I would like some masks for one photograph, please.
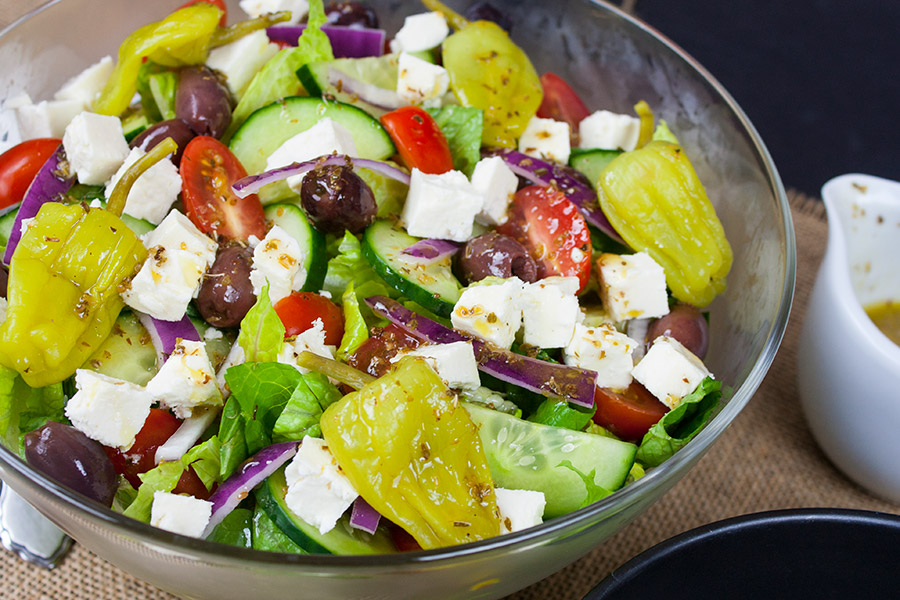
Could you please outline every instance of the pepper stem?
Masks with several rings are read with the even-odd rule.
[[[333,379],[345,384],[354,389],[359,389],[375,380],[376,378],[364,372],[343,363],[317,355],[308,351],[302,351],[296,359],[299,366],[321,373]]]
[[[224,28],[217,28],[213,34],[209,44],[210,49],[226,45],[244,37],[258,30],[267,28],[275,24],[289,20],[291,16],[290,11],[279,11],[265,14],[253,19],[246,20],[236,23]]]
[[[450,26],[454,29],[458,31],[463,29],[471,23],[461,15],[439,0],[421,0],[423,5],[430,10],[433,11],[442,13]]]
[[[133,185],[141,175],[155,164],[177,151],[179,145],[169,136],[155,146],[128,168],[116,184],[110,194],[106,210],[120,217],[125,206],[128,195]]]

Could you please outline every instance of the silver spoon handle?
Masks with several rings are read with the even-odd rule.
[[[71,547],[72,541],[66,534],[29,504],[8,486],[0,483],[0,545],[9,550],[18,554],[22,559],[48,569],[53,568]]]

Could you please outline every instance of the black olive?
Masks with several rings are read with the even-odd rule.
[[[504,278],[515,277],[527,282],[533,282],[537,280],[537,264],[524,247],[517,241],[507,236],[494,232],[490,232],[467,241],[460,254],[459,266],[465,279],[470,283],[492,276]]]
[[[347,230],[353,233],[359,233],[375,220],[377,208],[371,188],[349,166],[343,165],[316,167],[304,177],[301,186],[301,206],[316,228],[326,232],[340,234]]]
[[[250,277],[252,258],[252,249],[238,244],[221,247],[214,262],[205,276],[198,293],[196,304],[201,315],[208,324],[217,327],[236,327],[256,301]]]

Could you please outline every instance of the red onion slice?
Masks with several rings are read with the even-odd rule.
[[[371,534],[375,534],[381,517],[380,513],[360,496],[358,496],[353,504],[349,523],[351,527],[364,531]]]
[[[395,91],[383,88],[354,78],[334,68],[330,68],[328,74],[329,83],[345,93],[354,95],[364,102],[387,111],[398,109],[409,104],[398,95]]]
[[[373,56],[379,56],[383,54],[386,35],[385,30],[359,27],[325,26],[320,28],[330,40],[335,58],[359,58]],[[305,29],[306,25],[298,25],[294,26],[275,26],[267,28],[266,32],[270,40],[274,42],[284,42],[293,46],[297,45],[298,38]]]
[[[186,313],[180,321],[171,322],[157,319],[147,314],[135,311],[141,323],[147,330],[157,354],[158,364],[162,364],[167,356],[171,354],[174,349],[178,339],[193,341],[201,341],[199,334]]]
[[[418,241],[401,251],[400,254],[404,255],[404,259],[419,264],[428,265],[454,254],[459,250],[460,244],[450,241],[438,239],[423,239]]]

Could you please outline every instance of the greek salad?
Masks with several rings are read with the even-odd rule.
[[[0,243],[4,247],[0,337],[0,439],[33,467],[112,510],[175,533],[258,549],[292,553],[372,554],[444,547],[515,532],[580,509],[643,476],[682,448],[709,420],[721,397],[721,385],[703,363],[709,330],[704,308],[724,289],[732,258],[721,224],[676,134],[641,100],[628,115],[588,108],[566,81],[553,73],[538,74],[516,41],[514,21],[484,1],[459,14],[432,0],[397,31],[384,32],[372,7],[354,1],[242,0],[247,17],[230,25],[222,0],[194,1],[124,38],[116,58],[107,56],[70,80],[50,99],[35,103],[24,94],[4,101],[24,140],[0,156]]]

